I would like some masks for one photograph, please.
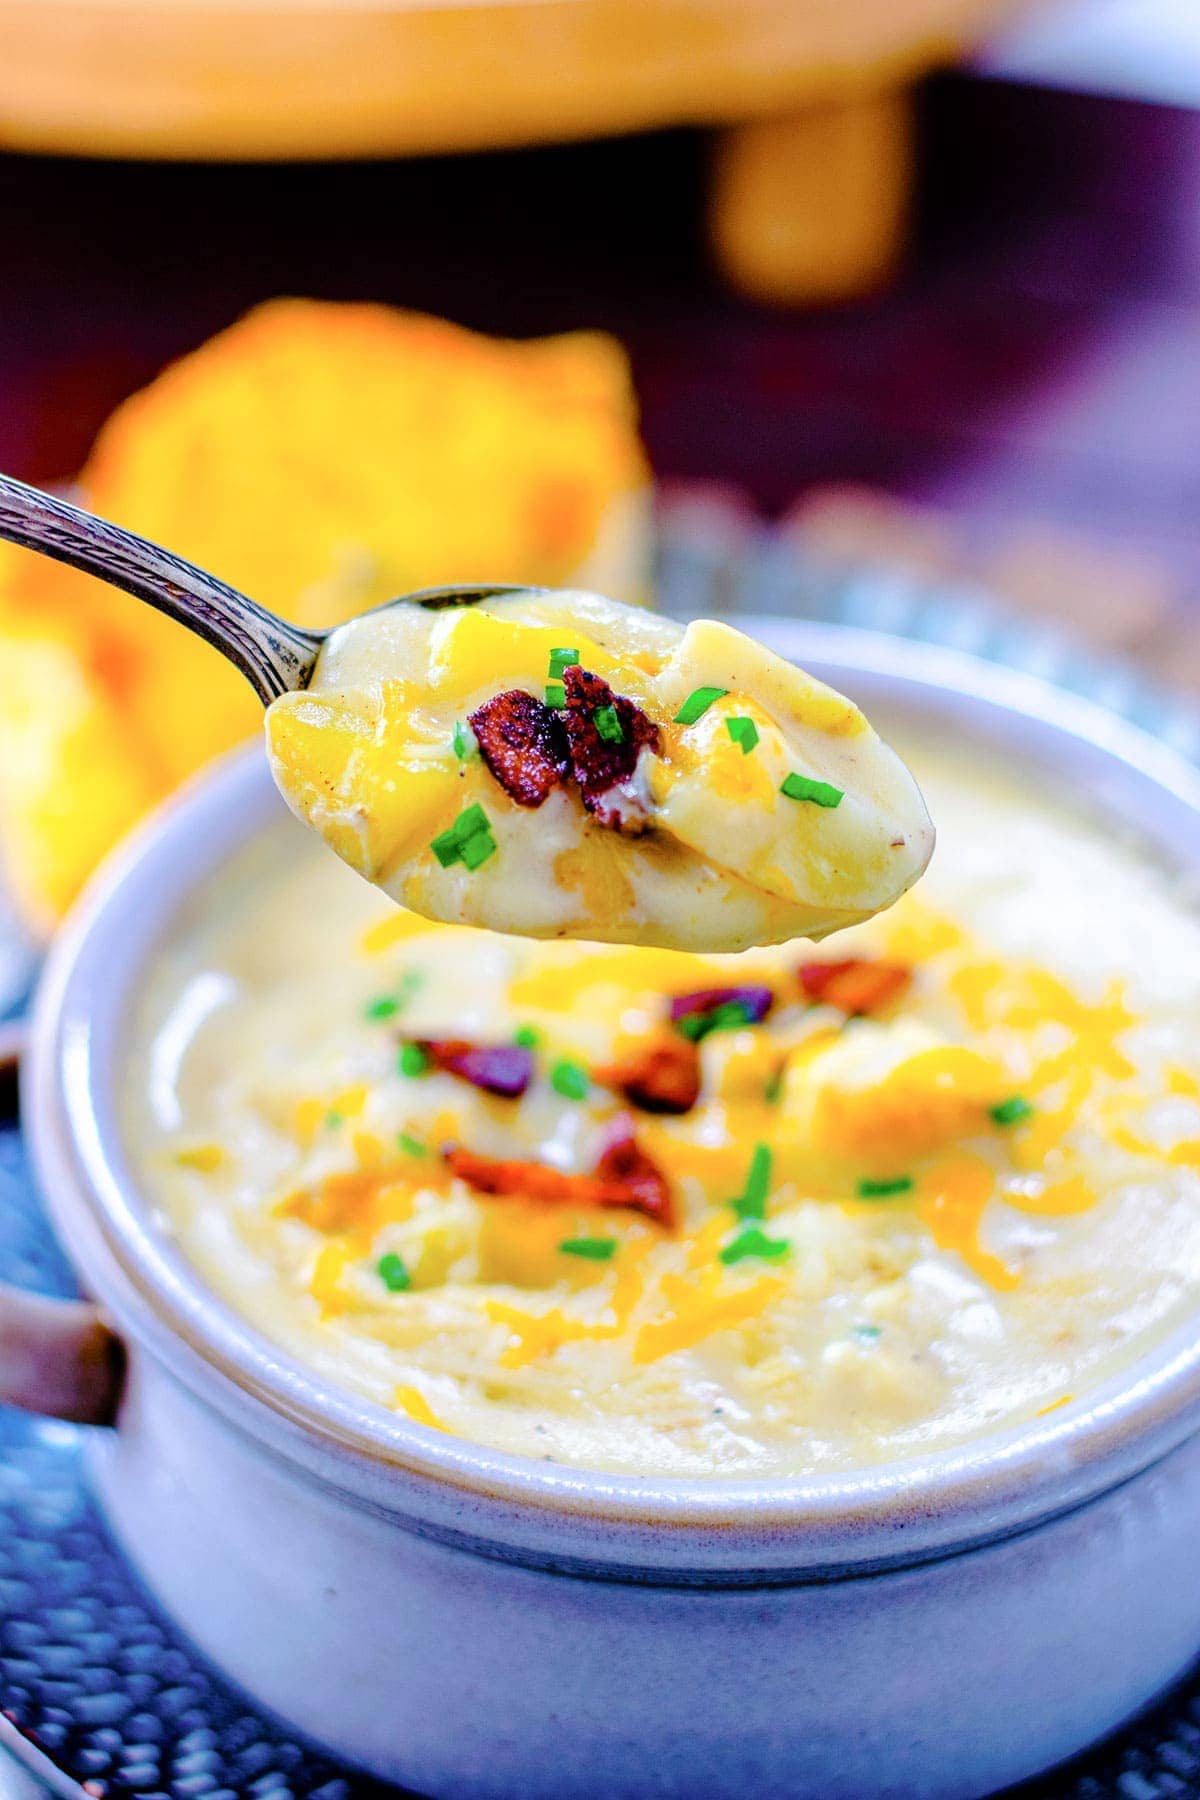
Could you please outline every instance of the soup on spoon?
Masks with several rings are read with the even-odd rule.
[[[266,713],[267,744],[275,779],[288,804],[351,866],[405,907],[429,917],[535,937],[575,937],[718,952],[826,934],[870,917],[893,903],[924,872],[934,833],[914,778],[851,702],[724,623],[697,621],[687,626],[591,594],[532,590],[448,610],[396,605],[349,622],[327,638],[306,689],[281,694]]]
[[[287,801],[350,865],[409,909],[437,919],[536,937],[575,937],[716,952],[827,934],[883,911],[920,876],[932,853],[933,831],[914,779],[850,702],[729,627],[706,620],[683,627],[591,594],[541,589],[456,587],[408,595],[333,631],[304,631],[185,559],[71,503],[0,474],[0,536],[120,586],[206,639],[244,673],[267,708],[267,740],[275,777]]]

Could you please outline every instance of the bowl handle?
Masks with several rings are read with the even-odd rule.
[[[0,1402],[65,1420],[90,1424],[111,1424],[115,1418],[123,1380],[124,1354],[120,1340],[108,1328],[96,1307],[87,1302],[56,1299],[32,1294],[0,1282]],[[17,1108],[17,1072],[21,1035],[13,1028],[0,1028],[0,1117],[15,1115]]]

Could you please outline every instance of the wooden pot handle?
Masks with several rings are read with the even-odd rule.
[[[0,1402],[52,1417],[84,1424],[113,1424],[123,1381],[125,1352],[92,1303],[48,1298],[0,1283]],[[15,1116],[17,1105],[17,1074],[22,1038],[18,1027],[0,1027],[0,1116]]]

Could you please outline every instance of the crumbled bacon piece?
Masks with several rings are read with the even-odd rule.
[[[670,1019],[675,1024],[684,1019],[715,1014],[723,1008],[740,1007],[745,1024],[758,1024],[764,1019],[774,1003],[774,992],[769,986],[757,984],[748,984],[739,986],[720,987],[698,990],[672,997],[670,1003]]]
[[[477,1192],[498,1196],[517,1196],[550,1204],[623,1208],[639,1211],[666,1227],[672,1223],[671,1194],[665,1179],[654,1163],[628,1136],[608,1146],[592,1174],[569,1174],[535,1160],[496,1158],[480,1155],[461,1146],[446,1146],[442,1158],[454,1173]]]
[[[637,1142],[631,1131],[622,1131],[605,1149],[596,1166],[596,1176],[605,1186],[623,1194],[623,1199],[604,1200],[602,1204],[629,1205],[668,1228],[673,1224],[673,1202],[669,1184],[659,1167]]]
[[[515,803],[526,808],[539,808],[565,778],[570,766],[565,732],[557,713],[532,695],[521,690],[510,690],[491,698],[470,715],[470,723],[478,741],[482,757],[492,775]]]
[[[879,1011],[899,997],[911,982],[912,971],[906,966],[867,959],[850,959],[836,962],[815,961],[801,965],[798,974],[804,996],[811,1002],[830,1005],[851,1016]]]
[[[686,1113],[694,1106],[700,1093],[701,1073],[699,1053],[695,1044],[687,1039],[674,1036],[652,1041],[625,1062],[593,1070],[594,1078],[603,1085],[617,1089],[634,1105],[647,1112],[677,1114]]]
[[[642,750],[658,751],[660,740],[658,727],[629,698],[618,696],[604,680],[574,663],[563,670],[565,707],[562,713],[573,773],[587,810],[603,825],[637,836],[649,823],[648,798],[637,790],[635,779]],[[598,711],[615,717],[621,728],[619,740],[603,735],[595,722]]]
[[[534,1062],[532,1051],[526,1047],[513,1044],[491,1045],[476,1045],[467,1040],[423,1040],[415,1040],[434,1065],[484,1091],[506,1098],[518,1098],[526,1092],[533,1078]]]

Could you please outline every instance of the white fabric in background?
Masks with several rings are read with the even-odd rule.
[[[1023,22],[999,35],[974,62],[976,72],[1001,78],[1200,108],[1200,0],[1043,0],[1034,2]]]

